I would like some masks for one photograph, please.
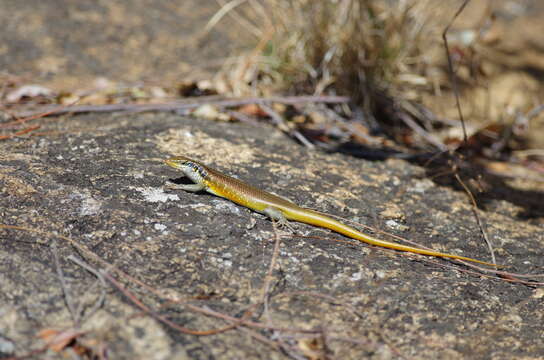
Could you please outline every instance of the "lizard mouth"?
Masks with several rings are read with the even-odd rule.
[[[173,168],[179,169],[179,163],[173,159],[167,159],[163,161],[165,162],[164,163],[169,166]]]

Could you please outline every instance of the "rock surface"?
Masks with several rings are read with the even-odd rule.
[[[163,292],[199,305],[239,317],[251,304],[258,302],[273,252],[274,233],[272,225],[266,218],[211,195],[164,191],[164,184],[180,175],[160,161],[172,155],[185,153],[228,173],[307,206],[392,232],[437,249],[485,259],[489,258],[464,194],[440,187],[425,179],[423,170],[399,160],[372,163],[343,156],[311,152],[272,131],[243,124],[220,123],[171,115],[146,114],[118,116],[87,115],[55,120],[62,133],[44,138],[34,137],[1,143],[2,165],[0,169],[2,222],[62,234],[80,243],[105,260]],[[396,357],[395,352],[419,358],[505,358],[519,357],[536,358],[542,354],[542,339],[534,335],[543,329],[543,291],[463,272],[466,268],[443,261],[373,248],[306,225],[295,226],[301,237],[284,234],[272,283],[268,315],[272,324],[284,327],[321,328],[330,339],[326,344],[337,358]],[[0,334],[14,343],[18,355],[38,346],[37,330],[75,326],[63,298],[53,254],[57,252],[71,298],[90,307],[101,292],[93,275],[66,259],[72,254],[100,268],[104,268],[60,238],[13,230],[0,230],[1,313]],[[139,311],[118,292],[108,286],[106,299],[99,312],[81,320],[82,328],[90,331],[87,337],[104,342],[112,358],[199,358],[265,358],[271,349],[237,330],[211,336],[181,335],[153,318],[136,316]],[[490,237],[494,241],[499,262],[512,266],[509,270],[536,271],[542,267],[543,227],[516,218],[516,207],[498,201],[494,211],[484,213]],[[182,326],[200,330],[225,326],[225,321],[210,319],[178,305],[161,312]],[[162,303],[143,289],[135,289],[155,309]]]

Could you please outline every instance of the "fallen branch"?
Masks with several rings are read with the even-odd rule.
[[[15,113],[15,117],[29,117],[38,115],[47,116],[60,115],[68,113],[76,114],[81,113],[104,112],[141,112],[158,111],[167,112],[189,110],[195,109],[205,104],[209,104],[219,107],[235,107],[252,104],[261,104],[280,103],[290,105],[294,105],[306,103],[322,103],[335,104],[348,103],[351,98],[342,96],[289,96],[285,97],[278,96],[274,97],[262,98],[257,97],[233,99],[218,99],[190,100],[178,101],[155,104],[118,104],[96,105],[84,105],[68,106],[61,108],[57,106],[45,106],[34,110]]]

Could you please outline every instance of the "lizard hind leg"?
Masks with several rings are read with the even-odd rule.
[[[278,224],[280,228],[286,228],[290,230],[291,232],[295,233],[295,230],[280,210],[277,209],[272,207],[268,207],[263,210],[263,213],[269,217],[272,221]]]

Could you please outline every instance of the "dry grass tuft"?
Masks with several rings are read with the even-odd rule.
[[[433,89],[428,77],[432,70],[433,56],[428,49],[440,49],[440,27],[432,20],[431,1],[423,0],[392,1],[374,0],[312,1],[267,0],[258,6],[256,2],[249,2],[260,20],[260,42],[251,53],[236,62],[236,71],[230,66],[228,83],[232,92],[238,95],[266,95],[273,92],[308,93],[320,94],[324,92],[351,96],[368,110],[372,107],[376,96],[381,96],[385,93],[407,99],[414,99],[417,89]],[[250,19],[243,17],[246,22]]]

